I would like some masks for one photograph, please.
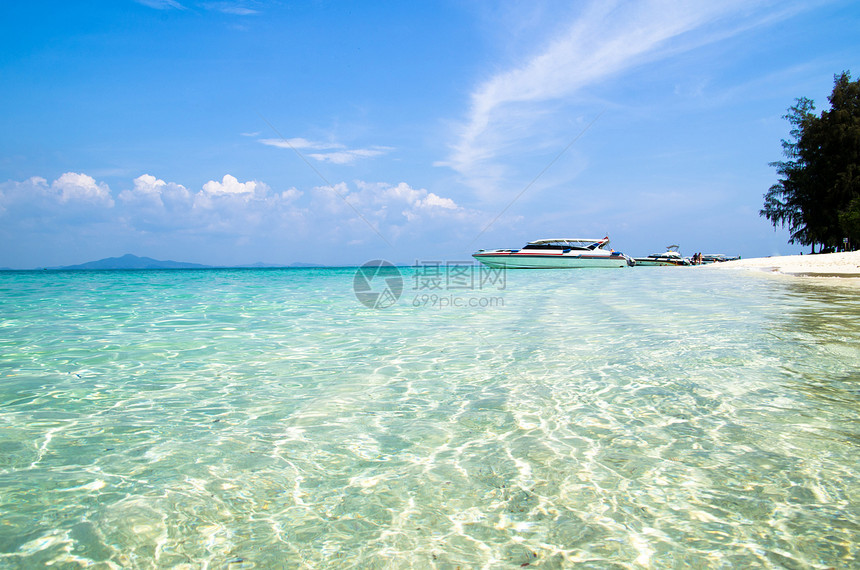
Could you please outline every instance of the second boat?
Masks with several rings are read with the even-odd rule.
[[[622,253],[607,249],[610,240],[607,236],[601,239],[583,238],[541,239],[530,242],[520,249],[508,249],[480,250],[473,254],[474,258],[485,265],[496,268],[537,269],[624,267],[632,264],[632,259]]]

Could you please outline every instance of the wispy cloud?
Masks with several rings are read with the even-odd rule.
[[[523,141],[534,135],[536,124],[552,126],[553,120],[547,121],[561,106],[568,109],[582,91],[645,62],[658,60],[717,40],[772,20],[774,16],[773,3],[768,0],[728,0],[721,2],[650,0],[635,2],[596,0],[585,7],[560,35],[519,63],[492,76],[474,89],[466,118],[460,125],[447,160],[438,164],[451,167],[463,176],[464,181],[485,197],[492,195],[495,185],[506,178],[505,155],[520,151]]]
[[[329,162],[333,164],[352,164],[358,160],[372,158],[386,154],[391,149],[387,147],[375,147],[368,149],[350,149],[339,151],[324,153],[312,153],[308,155],[316,160],[323,162]]]
[[[225,2],[208,2],[201,4],[204,8],[221,12],[227,14],[245,16],[259,14],[258,10],[248,7],[247,3],[239,2]]]
[[[277,138],[259,139],[261,143],[266,145],[289,149],[300,150],[313,149],[317,150],[328,149],[343,149],[345,146],[337,143],[319,142],[315,142],[303,138],[298,137],[289,139]]]
[[[349,149],[344,145],[337,143],[312,141],[302,138],[283,139],[279,138],[259,139],[262,144],[282,148],[289,149],[299,152],[309,150],[321,152],[311,152],[306,155],[320,162],[327,162],[340,165],[351,164],[359,160],[377,157],[389,153],[393,148],[382,146],[374,146],[367,148]]]
[[[162,10],[175,9],[185,9],[185,7],[181,4],[175,0],[135,0],[140,4],[147,6],[151,8]]]
[[[248,2],[232,1],[222,1],[220,2],[205,2],[197,3],[191,2],[191,6],[196,6],[205,10],[215,11],[231,15],[246,16],[260,14],[259,10],[249,7]],[[186,9],[186,6],[176,0],[134,0],[138,3],[159,10],[181,9]]]

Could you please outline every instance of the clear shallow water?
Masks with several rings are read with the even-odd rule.
[[[508,271],[505,289],[439,291],[467,301],[454,308],[423,302],[407,268],[401,301],[381,311],[364,307],[353,294],[354,269],[0,273],[0,567],[204,568],[580,568],[844,568],[860,567],[860,288],[688,268],[638,268],[626,270]]]

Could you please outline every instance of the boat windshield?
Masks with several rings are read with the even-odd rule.
[[[539,240],[530,242],[521,249],[539,249],[562,250],[592,250],[603,247],[609,243],[607,239],[602,240],[588,239],[571,239]]]
[[[589,250],[590,248],[580,244],[556,243],[543,243],[537,244],[533,243],[529,243],[521,249],[532,249],[555,250],[568,250],[572,249],[581,250]]]

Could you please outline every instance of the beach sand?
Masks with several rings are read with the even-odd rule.
[[[803,277],[825,277],[860,278],[860,251],[824,254],[782,256],[744,259],[707,265],[701,267],[724,270],[735,269],[743,269],[763,271],[779,274]]]

